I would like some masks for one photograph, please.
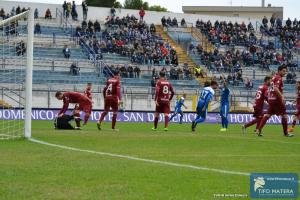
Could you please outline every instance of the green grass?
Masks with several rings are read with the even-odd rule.
[[[214,197],[214,194],[245,194],[250,195],[249,177],[183,168],[105,156],[83,152],[77,152],[43,145],[24,140],[14,140],[12,141],[0,141],[0,199],[10,200],[27,199],[118,199],[176,199],[180,200],[187,199],[225,199]],[[266,126],[263,139],[254,135],[251,128],[246,135],[241,134],[240,126],[231,124],[229,132],[219,133],[219,125],[198,125],[196,134],[190,133],[190,124],[181,125],[172,123],[168,132],[159,131],[155,132],[151,131],[152,124],[142,123],[121,123],[117,124],[120,131],[116,133],[109,130],[110,122],[104,125],[104,130],[100,132],[96,129],[95,123],[91,123],[81,131],[63,131],[53,130],[52,122],[46,121],[33,121],[33,138],[48,142],[82,149],[128,155],[143,158],[233,171],[246,172],[294,172],[300,174],[300,134],[296,132],[295,138],[286,138],[282,136],[282,128],[278,126]]]

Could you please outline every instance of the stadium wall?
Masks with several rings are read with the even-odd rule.
[[[214,16],[194,14],[176,13],[168,12],[164,12],[146,11],[145,19],[147,23],[161,24],[161,19],[163,16],[172,18],[176,17],[179,22],[183,17],[187,21],[185,22],[195,24],[197,19],[201,19],[205,21],[209,20],[213,22],[216,20],[221,20],[243,22],[247,23],[251,21],[255,27],[256,21],[261,21],[261,19],[257,18],[234,17]],[[62,10],[62,4],[56,4],[34,3],[29,2],[9,1],[1,1],[0,7],[5,9],[6,12],[10,11],[14,5],[16,7],[18,6],[27,8],[29,7],[34,9],[38,8],[40,17],[44,16],[45,12],[48,8],[51,10],[52,15],[55,19],[56,13],[56,9]],[[98,7],[93,7],[89,6],[88,15],[88,19],[104,21],[106,17],[110,15],[110,8]],[[138,16],[138,10],[124,9],[117,9],[117,16],[122,17],[128,15],[126,14]],[[82,18],[82,8],[78,4],[77,9],[80,21]]]

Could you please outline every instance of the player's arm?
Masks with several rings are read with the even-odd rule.
[[[106,97],[106,93],[108,86],[108,82],[106,82],[106,84],[104,88],[103,89],[103,97],[105,98]]]
[[[58,112],[58,117],[62,117],[67,110],[69,106],[69,98],[64,98],[63,101],[63,106],[59,113]]]
[[[184,103],[183,105],[186,110],[188,108]]]
[[[158,100],[159,93],[160,89],[160,84],[158,83],[156,84],[155,97],[155,102],[157,106],[159,105],[157,100]]]
[[[228,89],[227,81],[226,80],[224,74],[223,75],[222,73],[221,78],[223,82],[223,87],[226,89]]]
[[[274,91],[281,100],[284,101],[284,97],[282,93],[280,91],[277,85],[274,85],[273,89]]]
[[[263,89],[263,94],[262,94],[264,98],[264,103],[265,105],[269,105],[268,100],[268,89],[264,90]]]
[[[92,97],[92,94],[90,89],[89,88],[86,92],[86,96],[90,99],[92,99],[89,97]]]
[[[123,102],[121,100],[121,88],[119,80],[116,85],[116,92],[118,99],[118,103],[119,103]]]
[[[169,100],[170,102],[172,100],[175,93],[173,88],[171,84],[170,86],[170,94],[171,92]]]

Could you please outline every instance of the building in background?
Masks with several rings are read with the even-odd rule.
[[[251,7],[229,6],[183,6],[182,9],[184,13],[191,14],[197,14],[204,15],[217,16],[232,17],[236,17],[249,18],[251,19],[256,18],[260,18],[262,19],[265,15],[269,20],[273,14],[276,17],[283,18],[283,7],[272,7],[270,4],[266,7],[263,6],[259,7]]]

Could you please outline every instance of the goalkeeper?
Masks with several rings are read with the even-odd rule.
[[[60,117],[56,117],[54,123],[54,128],[57,129],[71,130],[75,129],[69,122],[73,120],[74,120],[74,115],[64,115]]]
[[[76,125],[75,129],[80,130],[80,111],[84,111],[85,113],[85,115],[83,121],[84,125],[86,124],[88,120],[92,110],[92,101],[87,97],[79,93],[75,92],[67,92],[63,93],[58,91],[55,96],[59,100],[63,100],[63,106],[59,113],[58,112],[58,117],[62,117],[64,115],[68,108],[70,103],[79,104],[79,106],[75,106],[74,113],[74,114]]]

